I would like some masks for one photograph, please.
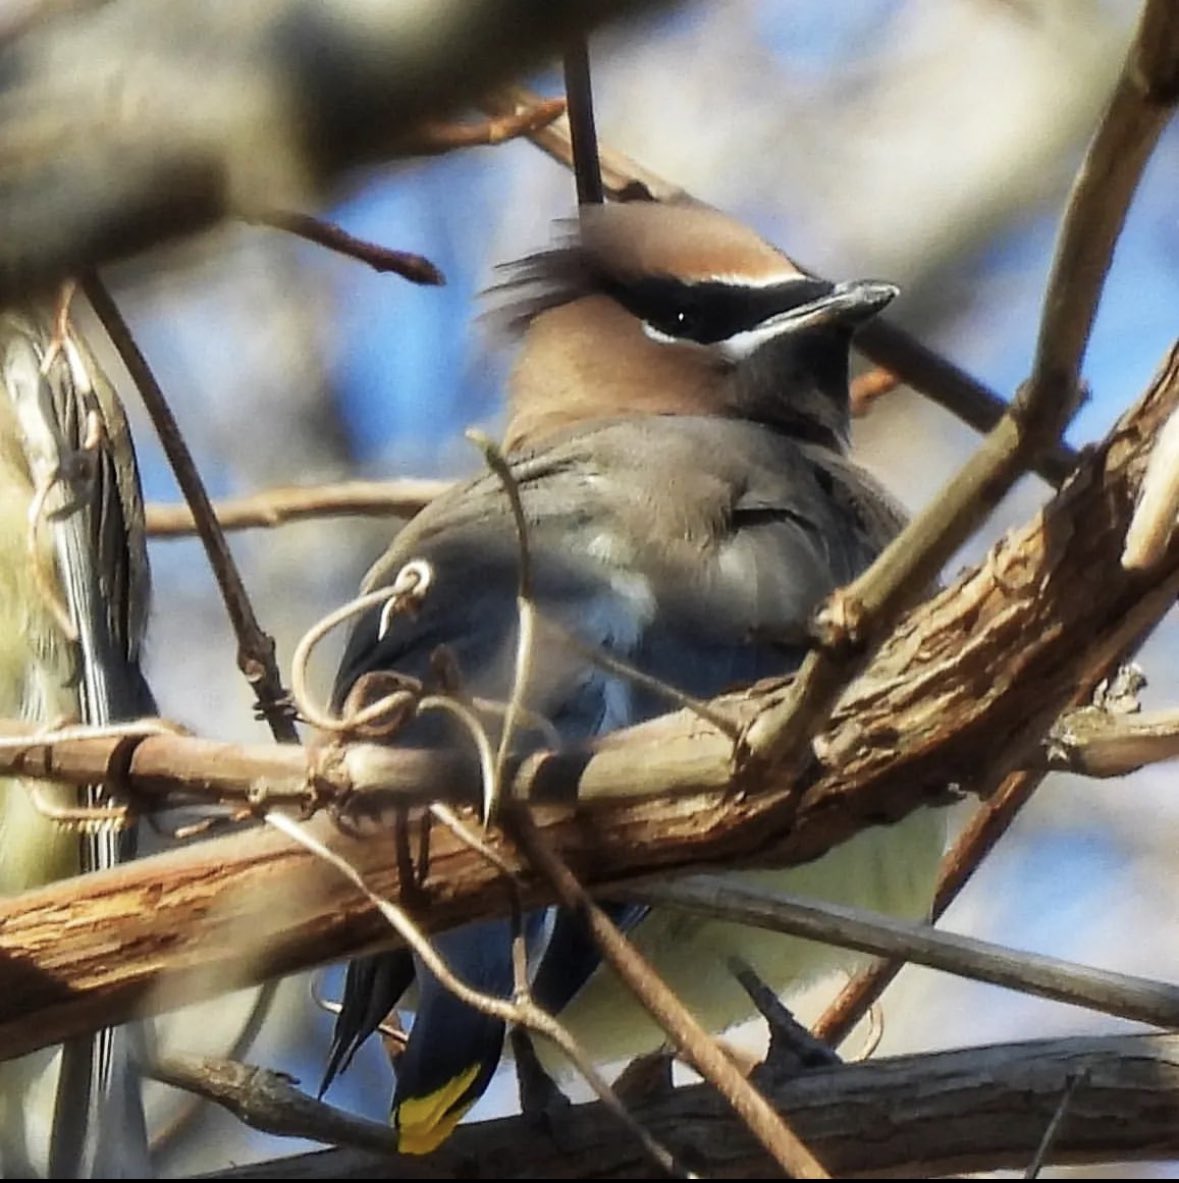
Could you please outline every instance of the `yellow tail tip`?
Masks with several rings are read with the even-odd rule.
[[[398,1131],[398,1149],[400,1153],[419,1156],[431,1153],[444,1143],[474,1102],[475,1097],[464,1103],[460,1100],[478,1073],[480,1066],[475,1063],[433,1092],[419,1097],[411,1097],[402,1101],[394,1112],[394,1121]]]

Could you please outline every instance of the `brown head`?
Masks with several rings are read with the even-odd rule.
[[[786,256],[743,225],[706,206],[634,203],[585,207],[568,243],[508,266],[512,278],[495,290],[511,296],[498,315],[523,336],[509,385],[510,419],[505,441],[508,450],[532,445],[553,431],[579,422],[626,415],[690,414],[751,419],[838,448],[847,436],[847,353],[853,330],[893,299],[895,287],[870,281],[837,285],[805,275]]]

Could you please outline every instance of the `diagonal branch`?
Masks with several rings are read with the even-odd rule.
[[[827,717],[844,684],[914,596],[930,585],[953,555],[983,521],[1043,448],[1056,442],[1078,403],[1080,366],[1115,244],[1144,167],[1179,98],[1179,7],[1167,0],[1148,0],[1117,87],[1086,154],[1063,220],[1046,295],[1033,372],[1008,412],[944,490],[894,540],[862,576],[835,594],[821,613],[820,646],[809,653],[786,701],[754,722],[746,739],[754,755],[771,763],[800,756],[806,740]]]
[[[274,640],[261,627],[193,459],[157,379],[135,341],[124,318],[99,277],[92,273],[82,284],[85,293],[136,384],[192,514],[237,639],[239,668],[254,690],[259,714],[265,718],[276,741],[298,744],[298,736],[276,661]]]

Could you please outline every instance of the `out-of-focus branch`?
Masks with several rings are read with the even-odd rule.
[[[273,209],[246,216],[245,221],[278,229],[322,246],[327,249],[365,263],[378,272],[397,274],[416,284],[438,287],[446,283],[441,271],[428,259],[418,254],[390,248],[351,235],[336,224],[299,212]]]
[[[790,1115],[799,1132],[838,1176],[942,1177],[1028,1166],[1071,1081],[1083,1076],[1046,1158],[1059,1165],[1173,1158],[1179,1150],[1179,1036],[1137,1035],[1044,1040],[890,1058],[814,1071],[766,1086],[773,1105]],[[626,1179],[655,1177],[646,1161],[617,1131],[601,1105],[576,1105],[561,1114],[559,1138],[536,1137],[535,1119],[518,1116],[461,1126],[429,1160],[391,1158],[354,1150],[325,1151],[221,1171],[217,1179],[389,1179],[469,1177],[472,1164],[494,1164],[498,1176],[560,1179]],[[773,1164],[723,1102],[704,1085],[692,1085],[635,1105],[635,1115],[672,1150],[696,1164],[701,1176],[763,1178],[773,1175]]]
[[[254,494],[213,503],[214,513],[223,530],[269,528],[292,522],[331,516],[367,515],[409,518],[451,485],[447,481],[407,478],[388,481],[351,481],[328,485],[304,487],[290,486],[273,488]],[[188,506],[156,503],[146,507],[147,529],[149,536],[160,538],[187,537],[196,531],[193,516]]]
[[[83,289],[137,387],[192,514],[237,640],[239,668],[255,692],[257,708],[278,742],[298,743],[298,733],[276,661],[274,639],[261,628],[192,456],[162,390],[116,304],[98,276],[92,273],[83,281]]]
[[[540,99],[534,104],[510,114],[492,117],[478,122],[446,122],[434,120],[428,121],[418,127],[404,146],[405,154],[415,156],[437,155],[464,148],[495,145],[538,132],[564,114],[566,107],[563,98]]]
[[[346,0],[207,0],[119,0],[115,4],[83,5],[32,25],[0,49],[0,226],[0,298],[26,297],[63,279],[203,228],[235,213],[318,205],[345,171],[412,151],[424,121],[446,116],[560,51],[569,39],[603,22],[651,11],[668,0],[577,0],[537,6],[532,0],[432,0],[427,4],[360,4]]]
[[[692,200],[685,190],[654,173],[617,150],[599,142],[598,151],[602,182],[606,196],[616,200],[642,200],[675,201]],[[570,169],[574,166],[572,138],[568,117],[564,115],[545,128],[529,134],[528,138],[549,155]],[[494,92],[480,100],[480,106],[488,114],[494,116],[508,116],[530,108],[542,100],[540,96],[526,87],[511,85]]]
[[[1005,401],[979,381],[884,318],[877,318],[858,332],[854,344],[867,357],[980,432],[990,431],[1009,408]],[[695,201],[690,194],[611,147],[599,144],[602,177],[606,195],[615,200]],[[556,160],[572,169],[574,163],[571,133],[567,117],[529,136],[532,142]],[[1076,453],[1060,441],[1038,454],[1032,467],[1053,485],[1059,485],[1076,465]],[[516,85],[495,93],[481,104],[489,113],[498,114],[524,109],[540,100],[534,92]]]
[[[895,390],[901,383],[900,376],[883,367],[877,366],[853,378],[849,385],[849,402],[850,412],[853,418],[862,417],[868,414],[877,400]]]
[[[1032,522],[999,542],[984,563],[907,617],[842,701],[818,744],[821,762],[800,781],[785,771],[735,764],[732,739],[692,714],[669,716],[601,739],[590,751],[543,752],[528,758],[504,786],[508,800],[548,801],[533,816],[548,840],[587,888],[605,891],[641,875],[692,870],[731,861],[785,865],[810,860],[864,827],[943,798],[947,782],[988,783],[1039,739],[1086,678],[1109,671],[1171,606],[1179,592],[1179,544],[1149,573],[1128,574],[1119,564],[1122,544],[1155,433],[1179,404],[1179,352],[1175,353],[1144,399],[1084,461],[1081,473]],[[391,939],[371,904],[306,852],[273,835],[252,833],[208,842],[0,903],[0,1048],[13,1055],[102,1025],[343,956]],[[365,794],[343,813],[347,829],[337,833],[327,818],[308,823],[384,898],[403,899],[398,851],[421,850],[418,811],[403,804],[422,792],[444,800],[457,787],[476,799],[478,775],[442,754],[358,746],[318,754],[308,788],[330,794],[368,767],[410,795],[391,794],[386,810]],[[498,870],[438,826],[430,834],[428,866],[414,871],[413,920],[426,932],[486,916],[502,904]],[[524,861],[493,829],[488,839],[515,871],[526,907],[552,896]],[[75,745],[43,750],[33,741],[16,771],[68,779],[55,762]],[[131,788],[166,738],[149,736],[124,761]],[[782,693],[776,686],[722,701],[737,718]],[[220,765],[206,758],[198,774],[214,778]],[[265,804],[266,777],[258,776],[259,799]]]

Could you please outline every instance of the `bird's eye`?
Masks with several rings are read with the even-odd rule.
[[[670,336],[681,338],[691,338],[695,336],[702,323],[701,309],[696,301],[687,297],[682,297],[660,315],[650,321],[656,329]]]

